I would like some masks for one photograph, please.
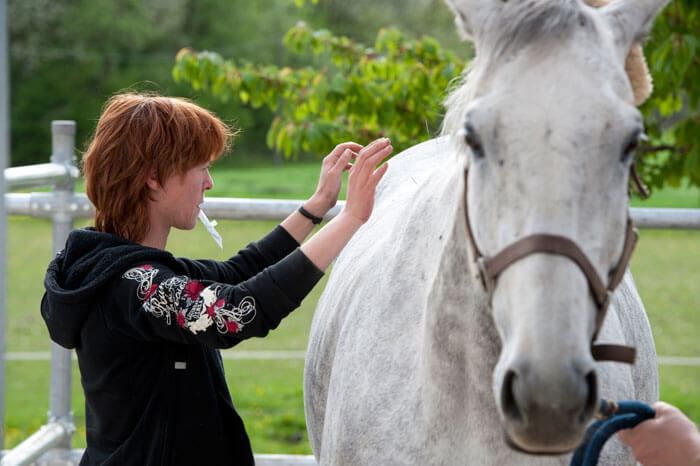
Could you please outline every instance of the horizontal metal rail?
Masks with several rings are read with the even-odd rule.
[[[256,466],[316,466],[317,464],[313,455],[292,455],[270,454],[258,454],[254,456]]]
[[[282,220],[301,205],[305,201],[299,200],[250,199],[244,198],[222,198],[212,197],[205,200],[202,208],[210,218],[226,220]],[[85,194],[74,194],[66,204],[60,204],[52,193],[13,193],[5,195],[7,215],[26,215],[36,217],[49,218],[58,213],[66,213],[75,218],[92,218],[95,210]],[[700,209],[680,208],[644,208],[634,207],[630,209],[632,217],[638,227],[646,229],[677,229],[700,230]],[[327,221],[338,214],[345,202],[341,201],[324,217]]]
[[[74,194],[67,199],[60,199],[52,193],[34,192],[32,193],[15,193],[5,194],[6,209],[7,215],[23,215],[42,218],[51,218],[58,213],[66,213],[75,219],[80,218],[92,218],[94,215],[94,208],[85,194]]]
[[[75,429],[72,424],[57,422],[50,422],[42,427],[37,431],[13,449],[5,454],[0,462],[0,466],[20,466],[29,465],[53,448],[59,446],[66,438],[70,438]]]
[[[4,170],[5,184],[5,189],[9,191],[16,188],[22,188],[43,186],[47,186],[64,182],[78,179],[80,175],[78,168],[74,166],[55,163],[46,163],[26,166],[7,168]]]
[[[288,200],[233,198],[221,198],[213,197],[211,198],[206,198],[201,207],[209,217],[215,219],[258,220],[281,220],[285,218],[305,202],[304,200]],[[344,201],[339,201],[337,205],[326,214],[325,219],[328,220],[334,217],[341,211]]]
[[[33,454],[31,458],[27,456],[20,458],[16,455],[16,450],[2,452],[6,455],[0,463],[0,466],[17,466],[34,464],[38,466],[56,465],[60,464],[62,466],[77,465],[82,457],[84,450],[80,449],[72,449],[74,450],[59,451],[60,456],[60,460],[50,457],[43,456],[36,462],[37,457]],[[310,455],[258,454],[254,455],[256,466],[317,466],[314,456]],[[50,426],[42,426],[43,429]]]
[[[635,223],[639,228],[650,229],[695,230],[700,230],[700,209],[680,208],[630,208],[631,215]]]

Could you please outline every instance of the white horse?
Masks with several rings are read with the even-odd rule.
[[[389,170],[378,190],[374,214],[337,260],[313,320],[305,370],[305,406],[311,446],[321,465],[464,464],[564,465],[597,410],[599,397],[653,401],[659,396],[656,360],[650,327],[631,275],[627,273],[614,294],[602,328],[598,330],[607,288],[614,288],[615,269],[627,270],[628,183],[633,150],[644,130],[623,65],[628,49],[638,41],[667,0],[620,0],[597,10],[578,0],[448,0],[463,33],[475,41],[477,55],[463,85],[449,97],[443,137],[415,146],[391,160]],[[637,363],[594,362],[590,342],[596,333],[599,341],[637,347]],[[604,448],[600,464],[634,464],[630,450],[613,439]],[[513,244],[525,247],[525,255],[498,254]],[[487,279],[483,283],[477,262],[487,262]],[[535,247],[518,241],[526,237],[534,239]],[[505,262],[505,268],[492,264],[496,256]],[[548,454],[535,457],[522,451]]]

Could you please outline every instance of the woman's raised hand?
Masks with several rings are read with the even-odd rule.
[[[353,142],[348,142],[337,145],[323,160],[318,185],[314,194],[304,205],[305,209],[317,217],[322,217],[332,208],[336,205],[338,197],[342,184],[342,176],[343,172],[351,168],[350,161],[356,157],[363,148],[361,145]]]
[[[373,210],[376,187],[386,172],[388,166],[385,162],[377,169],[377,165],[393,151],[390,140],[383,137],[372,142],[360,150],[350,170],[348,181],[346,204],[341,214],[347,215],[359,220],[362,224],[368,220]]]

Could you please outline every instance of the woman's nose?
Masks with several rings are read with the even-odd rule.
[[[204,190],[210,190],[213,188],[214,184],[213,180],[209,172],[207,170],[206,176],[204,182]]]

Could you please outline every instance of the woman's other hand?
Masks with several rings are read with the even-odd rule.
[[[386,172],[388,165],[384,162],[378,169],[377,167],[393,150],[390,140],[385,137],[374,141],[361,149],[352,166],[349,173],[346,204],[341,214],[349,215],[363,223],[369,219],[373,209],[376,187]]]
[[[328,211],[336,205],[342,184],[342,174],[352,166],[350,162],[354,159],[363,148],[361,145],[353,142],[346,142],[336,146],[323,160],[318,185],[315,192],[309,200],[303,204],[307,211],[315,216],[322,218]]]

